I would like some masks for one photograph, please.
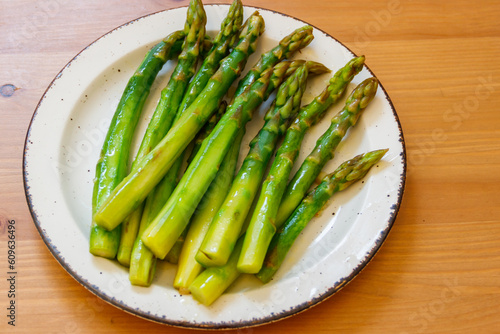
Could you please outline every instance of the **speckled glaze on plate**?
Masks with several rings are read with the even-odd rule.
[[[389,147],[388,155],[362,181],[336,195],[300,236],[273,281],[264,286],[254,276],[244,275],[212,306],[206,307],[193,300],[191,296],[181,296],[172,286],[176,266],[160,262],[152,287],[146,288],[130,286],[127,270],[116,262],[92,256],[88,251],[89,233],[91,218],[91,197],[95,166],[108,126],[126,83],[149,48],[171,32],[183,27],[186,11],[185,7],[160,12],[137,19],[111,31],[84,49],[62,69],[48,88],[35,111],[27,134],[24,153],[24,180],[26,196],[34,222],[49,250],[70,275],[97,296],[126,312],[157,322],[181,327],[217,329],[240,328],[272,322],[294,315],[328,298],[352,280],[372,258],[385,240],[395,220],[403,194],[406,168],[404,141],[397,115],[387,94],[381,85],[374,100],[337,150],[336,157],[325,167],[324,172],[330,172],[341,162],[366,151]],[[332,37],[315,28],[315,40],[296,57],[322,62],[334,72],[355,55]],[[283,37],[306,22],[269,10],[245,7],[245,18],[257,9],[265,19],[266,30],[259,43],[259,47],[247,64],[247,70],[258,58],[260,53],[271,48]],[[173,68],[169,62],[159,74],[145,107],[134,142],[136,150],[160,94]],[[316,140],[329,125],[329,120],[342,106],[342,102],[330,108],[325,118],[306,135],[295,170],[314,145]],[[206,5],[208,32],[214,35],[227,11],[228,5]],[[244,157],[250,140],[260,128],[268,100],[254,116],[254,120],[248,125],[240,160]],[[325,74],[311,79],[302,103],[307,103],[323,89],[331,75]],[[351,83],[349,91],[364,79],[374,75],[366,67]]]

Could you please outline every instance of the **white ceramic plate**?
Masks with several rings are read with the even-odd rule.
[[[171,286],[176,267],[167,263],[160,264],[152,286],[148,289],[129,285],[127,270],[116,262],[92,256],[88,251],[92,188],[95,166],[107,128],[126,83],[148,49],[172,31],[183,28],[186,7],[160,12],[134,20],[108,33],[84,49],[59,73],[43,96],[35,112],[26,138],[24,158],[24,179],[27,200],[35,223],[43,239],[54,256],[74,278],[92,292],[120,309],[150,320],[182,327],[205,328],[236,328],[261,324],[282,319],[304,310],[332,295],[357,275],[379,249],[394,222],[404,189],[405,163],[404,141],[397,115],[382,85],[374,100],[337,150],[336,157],[326,166],[325,171],[331,171],[341,162],[363,152],[381,148],[391,149],[382,161],[360,182],[336,196],[300,236],[274,280],[265,286],[252,276],[243,276],[217,301],[210,307],[201,306],[189,296],[182,296]],[[314,29],[315,40],[297,56],[321,62],[335,72],[354,56],[345,46],[320,30]],[[247,69],[258,59],[260,53],[271,48],[283,37],[307,23],[278,13],[258,8],[266,23],[266,30],[259,43],[259,48],[248,62]],[[169,62],[161,72],[153,87],[140,123],[135,144],[136,150],[163,86],[168,80],[172,67]],[[297,166],[314,146],[316,140],[329,125],[329,119],[342,107],[341,102],[330,109],[323,122],[314,127],[305,138]],[[228,5],[207,5],[207,31],[214,35],[227,11]],[[331,75],[325,74],[311,79],[302,102],[307,103],[322,90]],[[245,155],[248,142],[260,127],[267,102],[249,125],[240,159]],[[366,67],[354,80],[349,90],[372,74]],[[257,8],[245,7],[246,18]]]

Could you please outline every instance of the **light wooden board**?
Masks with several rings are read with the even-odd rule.
[[[500,55],[500,3],[496,1],[425,1],[383,0],[359,1],[246,0],[244,4],[276,10],[304,20],[334,36],[358,54],[366,54],[368,65],[381,81],[391,98],[399,115],[406,141],[408,158],[407,186],[400,212],[387,241],[374,259],[356,279],[332,298],[301,314],[273,324],[238,331],[242,333],[308,332],[373,333],[413,333],[464,332],[495,333],[500,326],[500,175],[500,67],[497,62]],[[106,32],[134,18],[168,8],[187,5],[187,1],[124,0],[120,1],[21,0],[0,2],[0,86],[11,84],[17,88],[11,96],[0,96],[0,190],[0,311],[0,332],[15,332],[7,324],[8,291],[7,276],[7,220],[16,221],[16,332],[33,333],[114,333],[159,332],[184,333],[188,331],[152,323],[123,312],[95,297],[68,275],[50,254],[33,224],[24,196],[22,176],[22,156],[25,137],[33,111],[46,88],[64,65],[83,48]],[[204,1],[209,4],[229,1]]]

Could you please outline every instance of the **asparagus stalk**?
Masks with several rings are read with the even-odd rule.
[[[171,127],[173,119],[177,113],[182,97],[189,81],[195,72],[205,34],[206,15],[200,0],[191,0],[190,4],[187,11],[187,16],[184,31],[186,37],[183,44],[183,49],[178,58],[178,62],[166,87],[162,90],[160,100],[147,128],[136,157],[132,165],[132,171],[136,170],[137,162],[150,152],[165,135]],[[130,264],[130,258],[133,246],[138,232],[143,207],[141,204],[123,223],[122,228],[120,246],[118,252],[117,259],[123,265],[128,267]]]
[[[355,125],[363,111],[375,96],[378,86],[378,82],[376,78],[370,78],[365,80],[355,88],[347,100],[344,107],[336,116],[332,118],[330,127],[327,130],[318,140],[315,147],[312,151],[305,159],[301,166],[289,183],[284,193],[278,212],[276,220],[276,227],[278,228],[283,224],[303,198],[320,173],[326,163],[333,158],[335,149],[341,141],[349,128]]]
[[[281,265],[287,253],[298,236],[306,226],[328,201],[334,193],[341,191],[345,189],[355,182],[363,178],[368,172],[384,155],[388,150],[384,149],[382,150],[372,151],[355,157],[343,163],[332,173],[324,177],[321,183],[311,191],[306,196],[280,230],[273,238],[265,258],[264,264],[256,276],[264,283],[269,282]]]
[[[180,104],[174,123],[178,121],[188,106],[192,103],[205,87],[211,77],[217,70],[220,62],[229,52],[229,48],[234,44],[234,40],[238,37],[238,32],[241,27],[243,16],[243,7],[240,0],[235,0],[230,7],[226,18],[222,21],[220,30],[214,41],[211,49],[198,71],[191,81]],[[168,190],[170,192],[164,195],[157,191],[153,191],[154,197],[159,196],[163,198],[168,198],[178,181],[178,176],[182,167],[184,158],[184,152],[176,160],[160,183],[157,187]],[[166,258],[167,262],[177,263],[180,249],[182,246],[182,240],[185,236],[185,231]],[[148,196],[145,202],[154,200],[153,196]],[[167,185],[163,185],[164,182],[175,182],[175,184]]]
[[[183,46],[183,50],[179,56],[178,64],[177,64],[166,87],[162,90],[160,99],[145,134],[139,150],[140,155],[136,158],[139,161],[144,158],[157,144],[165,135],[171,127],[189,82],[195,73],[205,32],[206,16],[203,6],[200,0],[191,0],[188,9],[186,23],[184,29],[186,36]]]
[[[219,103],[231,85],[241,72],[250,54],[255,50],[258,37],[262,34],[264,27],[264,22],[261,16],[256,12],[249,18],[245,27],[240,34],[241,38],[238,44],[233,50],[230,55],[223,60],[218,70],[210,79],[205,88],[155,148],[139,162],[137,171],[130,174],[119,184],[95,214],[94,218],[96,223],[108,230],[112,230],[140,204],[167,172],[193,138],[218,107]]]
[[[146,228],[161,209],[170,196],[178,182],[178,175],[169,172],[155,188],[146,200],[140,225],[138,235],[133,247],[129,272],[129,279],[132,285],[146,286],[150,285],[154,276],[156,263],[156,256],[145,246],[140,237]],[[222,101],[216,114],[214,114],[197,135],[194,144],[192,154],[199,150],[198,143],[200,144],[207,135],[211,132],[226,109],[226,103]]]
[[[174,123],[178,121],[180,117],[201,92],[208,82],[211,76],[217,71],[221,59],[229,53],[229,47],[234,44],[234,40],[238,37],[237,33],[241,26],[243,16],[241,1],[235,0],[230,7],[227,15],[221,24],[220,32],[215,38],[209,52],[208,52],[202,65],[190,83],[178,110]],[[140,236],[170,196],[178,182],[178,177],[183,160],[181,155],[174,163],[160,182],[146,199],[139,232]],[[135,244],[129,276],[131,283],[135,285],[150,286],[155,270],[151,267],[156,266],[156,257],[143,243],[139,237]],[[198,150],[204,137],[211,131],[227,108],[223,100],[216,113],[211,117],[201,132],[197,135],[193,149],[192,154]],[[182,245],[182,235],[167,256],[169,262],[176,262],[179,255],[177,251]]]
[[[203,267],[195,260],[195,256],[202,241],[218,209],[222,203],[231,185],[239,155],[241,141],[243,137],[244,131],[240,130],[233,145],[222,162],[219,170],[215,178],[210,185],[191,220],[184,244],[180,253],[177,272],[173,284],[180,292],[184,294],[189,292],[189,286],[198,274],[202,271]]]
[[[151,251],[145,246],[140,237],[146,228],[161,209],[172,193],[178,181],[178,174],[169,171],[149,195],[145,201],[139,228],[138,235],[134,243],[131,255],[129,274],[129,280],[133,285],[144,286],[150,286],[156,270],[156,263],[157,259]]]
[[[277,213],[291,170],[299,152],[306,130],[322,116],[326,110],[327,103],[321,101],[332,102],[338,99],[355,74],[362,68],[364,58],[360,57],[350,61],[346,66],[335,74],[327,88],[324,100],[321,99],[323,95],[316,99],[302,110],[292,125],[288,129],[284,140],[277,153],[267,177],[263,184],[255,209],[251,217],[245,237],[242,251],[238,263],[238,269],[245,273],[257,273],[262,265],[267,248],[276,229],[275,222]]]
[[[181,179],[174,192],[154,221],[150,224],[141,237],[146,246],[158,257],[163,259],[169,251],[186,226],[196,207],[214,178],[223,159],[235,139],[238,132],[245,127],[246,123],[251,119],[253,112],[271,93],[283,80],[291,62],[286,61],[280,63],[264,72],[260,78],[246,91],[235,99],[234,103],[229,106],[227,111],[211,133],[204,141],[200,150]]]
[[[164,259],[171,263],[177,264],[180,253],[181,248],[187,233],[187,227],[177,240]],[[249,72],[245,78],[247,84],[255,81],[255,73],[260,73],[265,66],[270,66],[268,65],[272,63],[269,61],[262,66],[262,61],[257,62],[258,69],[253,69]],[[328,69],[322,65],[314,62],[310,62],[310,66],[312,70],[312,72],[321,73]],[[182,161],[179,157],[167,174],[172,172],[177,173],[181,166]],[[298,65],[304,62],[300,60],[292,63],[288,69],[287,73],[293,72]],[[307,43],[293,45],[293,48],[302,47],[309,44],[309,38],[307,38]],[[309,34],[300,33],[295,35],[299,35],[309,37]],[[273,50],[276,54],[276,48],[269,52],[270,55]],[[275,59],[276,57],[272,58]]]
[[[145,211],[143,212],[143,216],[154,218],[161,208],[166,202],[179,182],[179,177],[184,160],[184,154],[189,149],[186,149],[173,164],[167,173],[148,196],[145,201]],[[173,264],[177,264],[180,251],[186,235],[187,231],[185,229],[165,258],[165,260]],[[223,111],[219,107],[219,112],[213,115],[198,134],[193,142],[192,153],[193,154],[200,148],[196,144],[207,131],[207,126],[212,126],[212,121],[217,122],[220,118],[218,114],[225,111],[226,106],[221,102],[221,107],[223,107]],[[148,205],[152,200],[155,204],[153,205]],[[187,163],[190,163],[189,159],[193,159],[190,156]],[[151,212],[150,213],[151,208],[156,208]]]
[[[178,264],[179,258],[180,258],[180,254],[186,238],[189,228],[189,224],[183,231],[174,244],[164,259],[166,261],[173,264]]]
[[[211,37],[206,35],[202,43],[202,46],[200,50],[200,57],[203,59],[207,56],[210,50],[211,50],[213,46],[213,42],[211,38],[209,38]]]
[[[151,285],[153,279],[156,271],[156,265],[157,259],[152,253],[144,244],[138,237],[135,241],[131,255],[130,265],[129,270],[129,280],[132,285],[141,286],[147,287]],[[141,231],[139,229],[139,234]]]
[[[222,21],[220,30],[216,37],[214,38],[213,45],[198,71],[189,84],[179,108],[179,114],[182,114],[187,108],[196,98],[206,86],[209,80],[215,73],[219,67],[220,61],[229,53],[230,47],[234,44],[243,21],[243,6],[240,0],[234,0],[229,9],[226,18]]]
[[[240,254],[243,242],[243,237],[240,237],[235,245],[234,249],[225,265],[217,267],[210,267],[199,274],[189,286],[189,290],[194,298],[201,303],[207,306],[211,305],[216,300],[224,293],[227,289],[241,274],[237,267],[238,258]]]
[[[333,194],[346,188],[358,180],[363,178],[372,166],[380,160],[387,150],[378,150],[358,156],[344,163],[334,172],[324,178],[322,183],[308,194],[283,227],[281,231],[275,235],[266,259],[265,265],[256,276],[264,282],[268,282],[280,266],[291,245],[306,225],[326,203]],[[218,267],[211,267],[202,272],[190,285],[189,289],[194,298],[203,304],[209,306],[222,295],[233,282],[242,274],[237,268],[238,261],[243,245],[243,236],[238,239],[233,252],[225,265]]]
[[[123,93],[114,115],[103,145],[100,157],[97,163],[92,201],[92,213],[93,217],[106,199],[127,173],[127,165],[132,137],[145,101],[149,93],[152,84],[165,62],[179,52],[181,41],[184,37],[183,31],[177,31],[168,36],[149,51],[136,71],[129,81]],[[107,230],[97,225],[93,219],[91,226],[89,251],[94,255],[114,259],[118,250],[121,232],[120,228]]]
[[[194,159],[196,155],[200,149],[203,142],[210,134],[213,130],[224,114],[227,109],[227,101],[221,101],[218,111],[213,115],[198,134],[193,142],[193,147],[187,160],[187,165],[189,165]]]
[[[219,109],[217,113],[212,116],[209,121],[205,124],[204,128],[200,131],[193,142],[193,147],[190,155],[187,160],[188,166],[194,158],[201,147],[203,141],[211,132],[226,110],[227,104],[225,101],[222,101]],[[189,226],[184,229],[184,230],[180,237],[177,240],[165,258],[165,260],[171,263],[176,264],[178,263],[181,251],[187,234],[189,229]],[[175,166],[173,166],[166,176],[168,176]],[[179,161],[182,162],[179,158],[178,160],[174,165],[176,165]],[[167,197],[163,203],[165,203],[168,198]],[[177,179],[175,184],[176,186],[178,181]]]
[[[230,7],[226,18],[222,21],[220,31],[213,41],[213,45],[196,75],[190,83],[179,108],[176,120],[177,121],[187,108],[196,98],[204,88],[213,74],[217,71],[220,62],[229,52],[237,37],[243,21],[243,6],[240,0],[235,0]],[[169,262],[176,264],[178,259],[187,230],[185,230],[169,253],[165,259]],[[178,175],[180,171],[183,162],[184,152],[172,166],[167,174],[173,174]],[[166,180],[174,179],[172,176]],[[196,147],[193,152],[197,151]],[[221,118],[216,118],[217,121]]]
[[[153,191],[150,195],[151,199],[145,202],[138,233],[138,237],[136,239],[132,250],[129,271],[129,280],[133,285],[144,286],[150,286],[156,270],[156,263],[157,259],[151,251],[145,246],[140,237],[146,228],[168,199],[170,195],[173,191],[177,182],[177,175],[168,172],[162,181]]]
[[[286,130],[289,120],[294,117],[299,109],[301,100],[305,88],[310,67],[313,72],[327,72],[325,66],[312,62],[308,62],[301,65],[292,76],[287,79],[285,83],[280,86],[275,101],[264,117],[266,123],[250,143],[250,149],[216,217],[210,227],[196,257],[197,261],[205,266],[219,266],[226,263],[233,249],[258,188],[267,165],[275,148],[278,139]]]
[[[256,74],[261,73],[264,69],[268,68],[278,60],[286,56],[288,56],[300,48],[304,47],[309,44],[312,39],[312,30],[310,27],[306,29],[299,29],[281,42],[277,47],[265,54],[257,64],[255,68],[248,73],[244,80],[247,84],[247,85],[255,81]],[[166,257],[170,262],[175,262],[176,258],[176,250],[182,242],[178,240],[182,238],[182,234]],[[179,159],[171,168],[169,173],[177,171],[181,166]],[[196,94],[195,90],[203,80],[201,79],[194,85],[192,90],[188,89],[192,94]],[[315,70],[319,72],[319,66],[314,66]],[[200,73],[206,73],[210,70],[204,71],[200,70]],[[215,62],[209,62],[206,64],[212,64]],[[189,98],[182,102],[189,101]],[[197,77],[196,77],[192,81],[196,81]],[[225,29],[221,29],[223,32]],[[288,69],[289,72],[292,69]]]
[[[314,37],[313,34],[313,30],[311,26],[304,26],[297,29],[287,36],[282,39],[274,48],[263,54],[261,56],[258,61],[239,83],[234,95],[235,96],[239,95],[250,86],[253,82],[259,78],[263,71],[273,66],[283,59],[288,59],[295,52],[305,47],[310,44]]]

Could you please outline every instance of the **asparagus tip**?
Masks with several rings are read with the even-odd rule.
[[[317,74],[329,73],[332,71],[324,65],[318,62],[312,61],[307,61],[306,64],[307,68],[310,73]]]
[[[364,65],[366,59],[364,55],[362,55],[352,59],[350,62],[350,64],[354,70],[355,73],[359,73],[362,69]]]

